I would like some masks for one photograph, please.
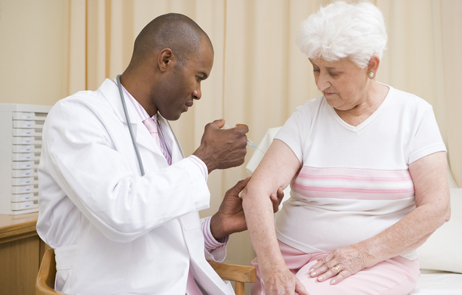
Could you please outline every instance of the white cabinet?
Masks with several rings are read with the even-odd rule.
[[[20,214],[34,212],[38,211],[38,207],[39,197],[37,171],[40,158],[40,154],[42,142],[42,130],[47,114],[51,107],[50,106],[17,104],[0,104],[0,214]]]

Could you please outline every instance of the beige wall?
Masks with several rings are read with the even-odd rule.
[[[68,1],[54,0],[0,0],[0,103],[20,103],[29,104],[52,105],[59,99],[67,95],[68,67],[68,50],[69,28],[68,17],[69,13],[68,6]]]

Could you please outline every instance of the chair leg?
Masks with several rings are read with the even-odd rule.
[[[238,295],[244,295],[245,293],[244,283],[242,282],[240,282],[236,281],[235,284],[235,294]]]

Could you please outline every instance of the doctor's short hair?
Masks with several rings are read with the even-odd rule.
[[[141,31],[135,40],[132,62],[144,62],[144,58],[155,50],[161,50],[166,48],[170,48],[181,64],[184,64],[199,48],[203,38],[207,39],[212,47],[211,42],[207,34],[202,30],[198,24],[188,17],[184,15],[175,13],[169,13],[157,17],[145,26]]]
[[[372,4],[367,2],[361,2],[353,4],[348,4],[342,1],[338,1],[320,9],[302,22],[300,29],[296,38],[296,42],[300,49],[304,53],[311,59],[321,58],[330,61],[336,61],[340,59],[347,58],[361,68],[366,68],[370,59],[374,53],[381,58],[385,49],[388,37],[387,38],[386,28],[383,16],[380,10]]]

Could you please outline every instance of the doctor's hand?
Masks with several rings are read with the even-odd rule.
[[[244,212],[242,205],[242,200],[239,195],[240,193],[245,187],[250,179],[249,177],[240,181],[233,187],[227,191],[217,213],[212,216],[210,225],[212,234],[217,240],[225,237],[233,233],[243,231],[247,229]],[[284,195],[282,188],[279,188],[276,193],[271,194],[270,199],[272,203],[274,212],[277,212]]]
[[[244,163],[246,153],[247,139],[246,134],[249,130],[247,126],[239,123],[236,127],[228,129],[220,129],[224,126],[225,122],[222,118],[206,125],[204,133],[202,137],[200,146],[193,154],[202,160],[206,164],[209,173],[216,169],[224,169],[238,166]]]

